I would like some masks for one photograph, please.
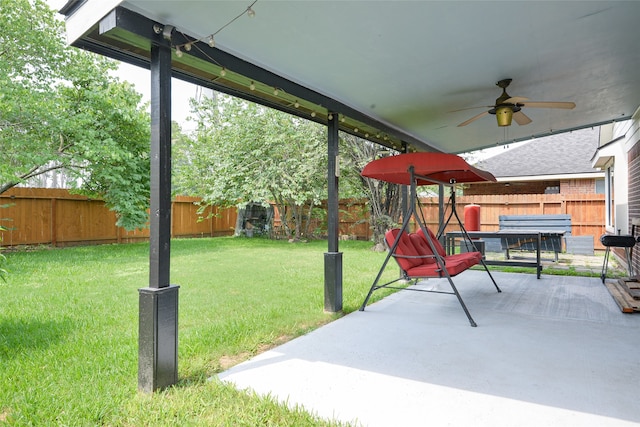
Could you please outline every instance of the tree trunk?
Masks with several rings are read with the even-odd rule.
[[[383,244],[385,232],[399,223],[402,211],[400,185],[366,178],[360,176],[362,186],[368,198],[370,213],[370,223],[372,228],[373,240],[376,245]],[[345,151],[349,156],[354,166],[359,173],[367,163],[383,156],[391,155],[388,149],[347,134],[344,139],[346,143]]]
[[[8,183],[7,183],[0,185],[0,194],[2,194],[10,189],[14,187],[19,183],[15,182],[10,182]]]
[[[274,191],[271,191],[275,206],[279,213],[282,230],[283,230],[285,234],[285,238],[289,240],[291,239],[291,230],[289,226],[289,222],[287,217],[289,214],[286,203],[284,201],[281,197],[278,197]]]
[[[304,231],[303,235],[307,237],[307,238],[311,237],[311,226],[313,222],[313,208],[315,205],[311,200],[308,205],[307,213],[306,217],[307,219],[305,224]]]

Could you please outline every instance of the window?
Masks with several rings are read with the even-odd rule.
[[[615,214],[614,191],[614,166],[612,165],[606,169],[605,182],[605,194],[606,226],[611,227],[615,229]]]
[[[544,192],[546,194],[559,194],[560,192],[560,186],[547,186]]]

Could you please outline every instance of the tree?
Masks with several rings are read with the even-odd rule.
[[[269,108],[228,96],[217,95],[192,104],[198,127],[191,138],[178,138],[174,140],[175,170],[175,184],[177,188],[189,194],[203,197],[205,205],[230,206],[241,206],[251,202],[266,203],[271,200],[280,211],[285,232],[288,238],[298,239],[311,234],[311,220],[313,210],[326,196],[326,132],[322,126]]]
[[[141,97],[130,84],[120,81],[108,74],[118,66],[114,61],[66,46],[62,24],[42,0],[0,0],[3,18],[0,22],[0,147],[0,194],[33,177],[55,170],[63,170],[78,182],[76,190],[93,197],[100,197],[118,214],[118,224],[130,229],[146,225],[149,194],[149,143],[150,137],[149,114],[141,104]]]
[[[395,154],[384,147],[351,135],[346,134],[342,136],[343,143],[340,150],[345,153],[346,161],[350,162],[346,170],[357,173],[344,176],[352,180],[352,187],[357,187],[353,180],[357,180],[364,196],[368,199],[370,212],[370,222],[373,232],[373,239],[377,248],[383,248],[385,232],[390,228],[397,225],[400,221],[402,212],[401,189],[400,185],[363,177],[359,173],[367,163],[378,158]]]

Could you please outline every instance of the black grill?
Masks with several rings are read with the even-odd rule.
[[[618,247],[629,248],[634,247],[637,241],[635,237],[630,235],[605,235],[607,234],[601,236],[600,240],[602,244],[606,247]]]
[[[606,248],[601,277],[603,283],[605,282],[606,274],[608,267],[608,260],[611,247],[615,247],[624,248],[626,256],[629,275],[629,277],[633,277],[632,254],[632,249],[640,240],[640,236],[637,240],[633,235],[608,235],[606,234],[601,236],[600,241]],[[632,234],[635,228],[635,224],[632,229]]]

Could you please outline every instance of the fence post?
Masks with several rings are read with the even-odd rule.
[[[51,240],[51,245],[56,248],[57,242],[57,228],[58,230],[57,221],[57,217],[56,213],[57,209],[57,197],[51,197],[51,212],[50,216],[51,226],[50,234]]]

